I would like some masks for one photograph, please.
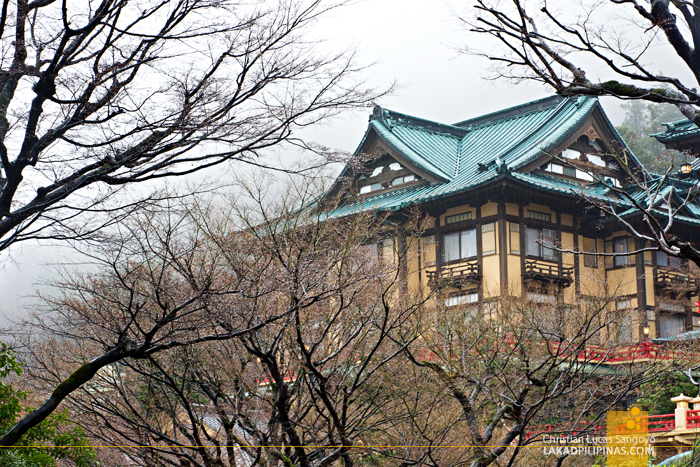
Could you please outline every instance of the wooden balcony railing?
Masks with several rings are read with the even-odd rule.
[[[680,271],[673,271],[661,269],[658,269],[655,274],[655,280],[657,287],[661,288],[676,289],[680,289],[686,291],[695,291],[700,289],[700,281],[696,278],[690,276]]]
[[[463,286],[469,284],[478,283],[481,279],[481,274],[476,259],[464,262],[447,265],[442,266],[440,270],[427,270],[426,273],[430,285],[434,287],[438,285],[443,287],[448,286]]]
[[[560,267],[555,263],[539,261],[527,261],[523,273],[523,278],[536,280],[545,284],[553,284],[564,288],[570,286],[573,281],[574,267]]]

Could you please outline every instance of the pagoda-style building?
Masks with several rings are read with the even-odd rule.
[[[629,171],[643,174],[650,186],[660,183],[660,176],[646,173],[610,122],[597,98],[553,96],[453,124],[438,123],[376,107],[356,153],[358,162],[347,164],[330,193],[343,200],[332,216],[350,215],[359,210],[385,211],[394,226],[406,222],[411,211],[417,209],[428,218],[420,241],[411,241],[398,229],[377,242],[377,251],[385,255],[405,250],[407,259],[402,265],[409,288],[423,291],[450,280],[439,296],[445,305],[468,305],[482,311],[503,296],[521,296],[534,301],[560,300],[574,312],[588,298],[609,294],[615,296],[611,311],[632,317],[627,337],[631,342],[643,338],[646,327],[651,338],[663,338],[700,328],[699,314],[693,305],[698,298],[698,281],[686,264],[657,250],[624,255],[648,246],[634,237],[615,219],[603,216],[590,202],[611,204],[632,225],[642,227],[641,213],[610,187],[621,188],[641,198],[643,194],[630,178]],[[700,200],[683,207],[674,220],[674,229],[682,238],[700,239]],[[672,178],[661,191],[673,188],[670,203],[679,205],[693,183]],[[620,256],[599,256],[595,254],[616,252]]]

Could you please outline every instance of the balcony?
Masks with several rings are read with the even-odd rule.
[[[555,285],[562,288],[569,287],[573,281],[574,267],[561,267],[556,263],[547,262],[534,260],[535,261],[526,261],[525,268],[523,272],[523,278],[537,281],[547,285]]]
[[[430,286],[435,287],[439,285],[441,287],[462,287],[470,284],[474,284],[481,281],[481,275],[476,259],[468,261],[446,265],[443,265],[440,270],[427,270],[426,273]]]
[[[659,269],[655,272],[655,279],[656,287],[660,289],[685,293],[691,293],[700,289],[700,281],[696,278],[677,270]]]

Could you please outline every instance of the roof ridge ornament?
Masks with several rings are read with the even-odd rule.
[[[496,166],[496,172],[499,173],[506,173],[510,172],[510,170],[507,164],[499,157],[497,157],[494,161],[494,162]]]

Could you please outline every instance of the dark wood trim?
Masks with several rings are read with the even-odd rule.
[[[476,231],[477,251],[477,264],[480,272],[481,270],[484,275],[483,262],[483,243],[482,239],[481,214],[481,208],[482,204],[479,204],[476,208],[476,213],[477,227]],[[479,297],[478,301],[479,309],[483,310],[483,285],[484,281],[482,280],[478,282],[478,291]]]
[[[502,198],[498,203],[498,227],[499,239],[498,243],[500,282],[500,291],[502,297],[507,297],[509,290],[508,269],[507,265],[508,253],[508,240],[507,225],[505,213],[505,203]]]
[[[442,177],[435,175],[424,170],[414,164],[405,158],[397,151],[393,149],[389,143],[384,140],[381,136],[377,135],[376,143],[382,150],[411,171],[432,183],[448,181],[442,179]]]
[[[561,233],[561,214],[558,212],[556,212],[556,229],[557,241],[561,247],[562,242]],[[560,271],[563,270],[563,254],[559,253],[557,256],[557,260],[558,266]]]
[[[418,277],[418,282],[419,296],[423,296],[422,288],[423,284],[423,274],[422,274],[424,266],[424,262],[422,256],[422,250],[423,236],[419,237],[413,237],[417,243],[417,259],[418,265],[417,269]]]
[[[577,304],[580,305],[581,288],[580,279],[580,269],[581,263],[580,259],[579,254],[574,254],[574,279],[575,299]],[[579,252],[579,236],[577,226],[577,217],[572,215],[573,221],[573,225],[574,229],[573,236],[573,247],[574,251]],[[597,245],[594,245],[596,249],[597,251]],[[596,239],[593,240],[596,242]]]
[[[645,270],[644,252],[639,252],[636,256],[636,260],[635,265],[636,269],[637,295],[637,303],[638,317],[641,318],[639,326],[639,338],[642,339],[643,333],[643,326],[646,321],[646,310],[647,310]],[[645,242],[638,238],[635,238],[635,248],[638,250],[644,248]]]
[[[378,190],[360,194],[358,188],[357,197],[358,199],[362,199],[370,197],[375,195],[388,193],[394,191],[405,188],[418,185],[426,185],[430,183],[423,179],[421,179],[399,185],[385,188]],[[372,184],[381,182],[374,181]]]
[[[440,226],[440,216],[439,214],[435,216],[435,243],[436,261],[435,259],[436,265],[436,270],[439,274],[442,266],[442,240],[441,236],[442,232]]]
[[[652,261],[653,287],[654,305],[652,309],[654,314],[655,328],[655,336],[648,336],[651,338],[658,338],[660,334],[658,305],[657,282],[657,275],[658,269],[657,260],[655,252],[652,252]],[[646,305],[649,306],[649,304]]]
[[[443,234],[458,231],[467,230],[478,226],[479,221],[475,219],[470,220],[457,222],[458,223],[448,224],[444,225],[444,227],[441,231]]]
[[[524,275],[525,268],[526,262],[526,252],[527,248],[526,239],[526,226],[523,215],[524,213],[524,206],[521,204],[519,204],[519,210],[520,240],[520,265],[521,287],[521,297],[526,297],[526,285]]]
[[[513,222],[520,222],[521,218],[527,225],[534,227],[541,228],[553,229],[551,230],[557,229],[563,232],[573,233],[574,229],[573,227],[564,225],[556,222],[551,222],[541,221],[533,218],[523,217],[518,218],[518,217],[510,215],[506,215],[506,220]]]
[[[401,229],[397,236],[398,243],[397,247],[397,251],[400,270],[399,272],[400,276],[400,280],[401,288],[405,294],[408,292],[408,261],[406,233],[404,229]]]

